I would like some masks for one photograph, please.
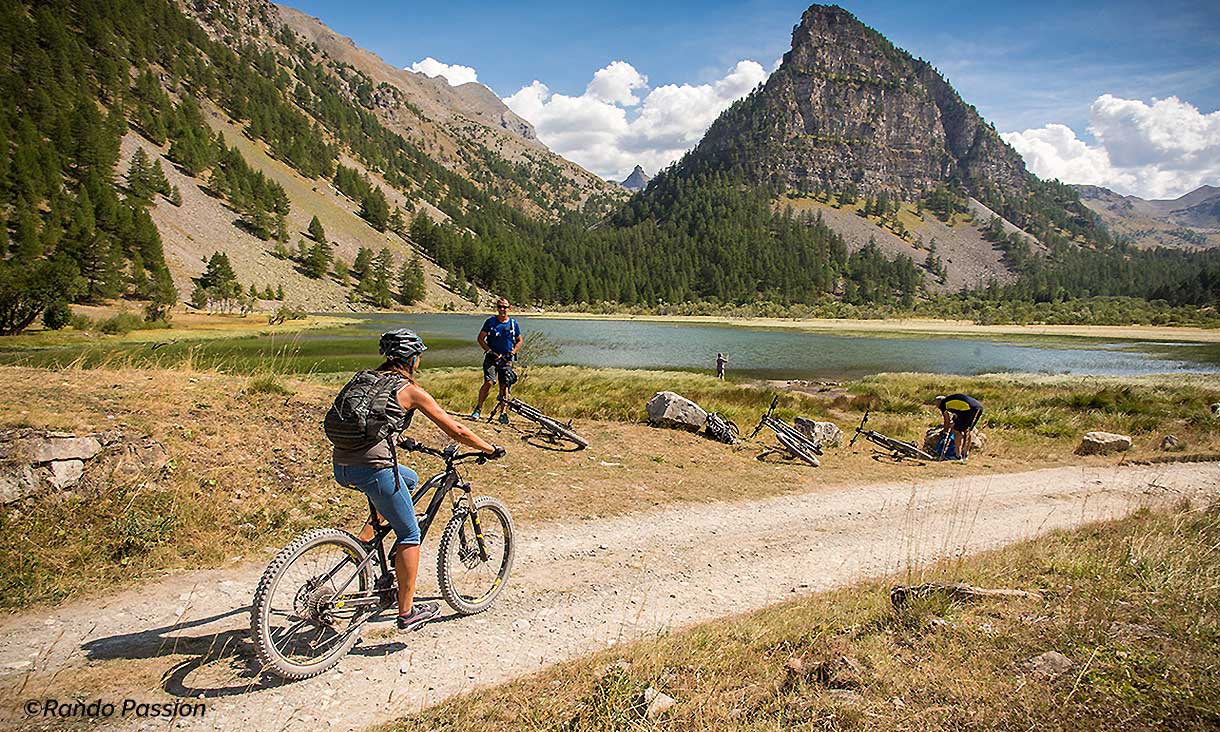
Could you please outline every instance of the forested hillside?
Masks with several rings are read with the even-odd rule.
[[[1016,276],[969,297],[1051,300],[1100,294],[1163,298],[1179,304],[1214,304],[1220,292],[1214,257],[1134,251],[1109,239],[1069,186],[1039,181],[1021,168],[1015,189],[999,187],[1011,176],[976,146],[958,168],[975,172],[910,191],[865,186],[870,179],[849,168],[799,184],[760,169],[791,170],[752,125],[767,121],[769,83],[725,112],[701,145],[624,205],[622,191],[548,152],[495,98],[451,91],[440,82],[393,70],[309,18],[258,0],[194,0],[182,7],[169,0],[0,1],[0,318],[0,332],[17,332],[45,313],[48,326],[66,323],[66,303],[131,298],[145,304],[147,317],[159,320],[180,299],[199,307],[235,308],[293,300],[382,308],[422,302],[470,307],[492,293],[535,304],[814,303],[828,300],[907,307],[929,293],[929,277],[943,279],[934,245],[922,262],[869,242],[850,245],[815,211],[775,205],[782,195],[852,201],[859,215],[904,236],[901,210],[957,221],[974,193],[1024,232],[1000,220],[976,223]],[[892,62],[897,51],[873,32],[862,36]],[[974,124],[975,139],[990,140],[995,131]],[[934,88],[946,110],[957,95]],[[790,91],[800,69],[781,70]],[[827,78],[830,82],[861,86],[860,78]],[[331,300],[304,299],[331,292]]]

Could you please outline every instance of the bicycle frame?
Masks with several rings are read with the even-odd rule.
[[[927,453],[916,445],[883,434],[872,430],[863,429],[869,418],[869,410],[866,410],[860,424],[856,427],[855,434],[848,445],[853,447],[858,437],[863,436],[871,442],[891,452],[896,456],[901,453],[906,453],[902,456],[920,459],[938,460],[938,458]]]
[[[415,505],[432,490],[433,494],[423,514],[417,514],[420,530],[420,541],[421,545],[440,510],[445,497],[449,496],[455,513],[461,510],[462,499],[452,496],[455,489],[463,491],[473,526],[480,558],[485,562],[489,558],[477,513],[473,508],[473,499],[470,481],[461,481],[455,462],[475,454],[458,455],[454,450],[437,451],[414,443],[407,450],[440,456],[446,461],[446,468],[422,483],[412,495],[412,501]],[[342,594],[354,579],[362,574],[375,557],[381,570],[381,577],[390,573],[389,561],[383,540],[393,529],[390,524],[381,522],[372,500],[368,499],[370,522],[374,530],[374,537],[369,543],[371,547],[363,557],[348,557],[349,561],[359,561],[354,572],[336,591],[328,604],[339,609],[356,608],[380,604],[379,594],[390,588],[373,588],[369,591],[346,596]],[[320,579],[326,582],[343,567],[341,563]]]
[[[764,426],[774,431],[777,435],[782,434],[792,439],[818,455],[822,456],[823,452],[820,445],[813,441],[806,435],[783,421],[776,419],[771,416],[777,406],[779,397],[777,395],[750,436],[752,438],[758,434]]]

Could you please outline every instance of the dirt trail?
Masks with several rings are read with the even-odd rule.
[[[387,621],[370,624],[361,643],[335,670],[309,681],[285,685],[253,678],[248,669],[247,604],[261,564],[178,574],[142,589],[50,610],[16,615],[0,621],[0,725],[26,729],[63,723],[33,722],[16,705],[30,699],[81,697],[119,703],[128,696],[155,702],[203,698],[205,717],[180,720],[174,728],[235,730],[354,729],[398,716],[477,686],[494,684],[555,662],[652,633],[747,610],[890,571],[1003,545],[1044,531],[1120,515],[1136,507],[1220,495],[1220,464],[1178,464],[1134,467],[1073,467],[907,484],[892,483],[754,501],[673,508],[598,521],[528,527],[521,531],[518,559],[509,588],[491,612],[471,618],[446,617],[409,636],[391,634]],[[426,548],[420,590],[423,597],[436,596],[434,560]],[[110,720],[115,725],[151,729],[168,729],[166,720]]]

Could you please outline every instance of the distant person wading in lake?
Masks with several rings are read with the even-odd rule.
[[[725,377],[725,369],[729,359],[722,353],[718,353],[716,359],[716,377],[723,380]]]
[[[504,399],[507,388],[515,378],[511,370],[511,363],[523,341],[520,329],[515,320],[508,316],[510,304],[506,298],[500,298],[497,303],[497,313],[486,320],[477,338],[478,343],[485,353],[483,364],[484,381],[479,393],[478,402],[471,416],[472,420],[481,418],[481,410],[493,384],[499,384],[499,397]],[[508,422],[507,413],[501,413],[500,420],[503,424]]]

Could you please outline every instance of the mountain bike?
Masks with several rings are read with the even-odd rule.
[[[938,458],[926,452],[914,444],[893,438],[872,430],[864,429],[869,417],[869,411],[866,410],[860,424],[855,430],[855,434],[848,446],[854,445],[857,439],[861,436],[890,452],[892,457],[896,460],[901,460],[905,458],[911,458],[930,461],[936,461]]]
[[[820,462],[816,456],[822,454],[821,446],[792,426],[783,421],[771,416],[777,406],[779,397],[775,396],[769,408],[751,434],[751,438],[755,437],[765,426],[773,430],[779,443],[793,456],[815,467],[819,466]]]
[[[545,432],[551,441],[564,440],[575,444],[578,450],[587,448],[589,442],[573,430],[570,419],[566,424],[546,415],[536,408],[518,399],[511,396],[512,384],[507,384],[504,397],[497,397],[497,403],[488,416],[488,422],[493,421],[497,414],[504,415],[510,410],[539,425],[540,431]]]
[[[707,415],[705,427],[706,433],[710,438],[729,445],[735,445],[740,441],[738,425],[717,412],[712,412]]]
[[[380,521],[371,499],[368,506],[375,536],[366,544],[345,530],[323,527],[302,533],[279,552],[265,570],[257,586],[251,608],[251,633],[257,659],[263,668],[291,681],[317,676],[338,663],[356,643],[363,625],[377,614],[397,604],[397,588],[391,560],[382,543],[393,527]],[[459,614],[472,615],[488,609],[503,590],[512,567],[515,548],[513,523],[508,508],[496,498],[473,495],[470,482],[462,480],[457,466],[469,462],[483,464],[490,457],[484,452],[458,454],[456,444],[437,451],[408,439],[398,443],[401,448],[442,458],[446,468],[421,484],[411,497],[417,505],[429,492],[434,492],[424,513],[418,515],[422,543],[448,497],[452,512],[439,539],[437,569],[438,583],[445,602]]]

